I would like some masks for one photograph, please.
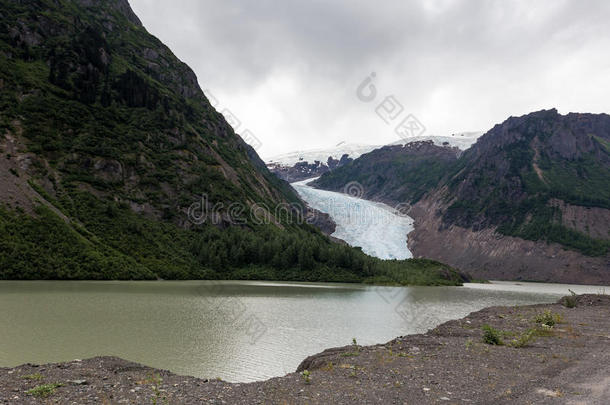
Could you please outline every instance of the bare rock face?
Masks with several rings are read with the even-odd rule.
[[[314,209],[310,207],[307,207],[306,214],[306,219],[309,224],[314,226],[321,230],[323,233],[329,236],[336,231],[336,224],[329,215],[320,211]]]
[[[560,208],[561,214],[562,224],[566,227],[598,239],[607,239],[610,235],[610,210],[597,207],[584,207],[570,204],[558,199],[554,199],[549,202],[551,206]]]
[[[119,182],[123,180],[123,169],[121,164],[118,160],[95,157],[92,162],[94,174],[106,182]]]
[[[447,208],[440,195],[432,195],[413,206],[409,214],[415,221],[415,228],[408,236],[408,246],[415,257],[425,257],[441,261],[459,269],[478,279],[516,280],[582,284],[605,285],[610,284],[610,257],[588,257],[571,250],[567,250],[557,243],[525,240],[521,238],[502,235],[492,227],[475,230],[457,225],[448,225],[443,223],[442,214]]]
[[[340,159],[335,159],[330,155],[325,163],[317,160],[312,163],[305,161],[298,162],[292,166],[271,163],[268,166],[271,172],[282,179],[291,183],[304,180],[311,178],[318,177],[333,170],[343,166],[354,160],[344,153]]]

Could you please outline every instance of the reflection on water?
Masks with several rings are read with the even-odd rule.
[[[381,343],[401,335],[423,332],[444,321],[459,318],[487,306],[554,302],[570,288],[577,292],[601,292],[601,287],[592,287],[521,283],[474,284],[463,287],[379,287],[348,284],[192,281],[188,282],[0,282],[0,366],[13,366],[28,362],[41,363],[104,355],[114,355],[151,366],[200,377],[219,377],[231,381],[253,381],[292,372],[305,357],[330,347],[348,345],[354,337],[361,344]]]

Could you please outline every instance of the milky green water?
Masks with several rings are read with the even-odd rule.
[[[64,361],[101,355],[112,355],[182,374],[203,377],[220,377],[229,381],[254,381],[292,372],[305,357],[328,348],[350,344],[353,337],[361,344],[381,343],[402,335],[422,332],[444,321],[459,318],[487,306],[554,302],[570,288],[578,292],[601,292],[600,287],[505,283],[459,287],[375,287],[362,285],[254,282],[195,282],[0,282],[0,366],[15,366],[26,362],[39,363]]]

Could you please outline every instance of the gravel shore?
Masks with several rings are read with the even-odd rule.
[[[0,368],[0,403],[13,404],[91,404],[357,404],[605,404],[610,403],[610,295],[582,295],[575,298],[576,308],[568,308],[560,303],[517,307],[492,307],[473,313],[462,319],[448,322],[424,334],[400,337],[385,344],[364,347],[355,345],[331,349],[305,359],[296,372],[266,381],[240,384],[182,376],[112,357],[102,357],[55,364],[35,365],[28,364],[12,368]],[[483,325],[491,325],[497,332],[504,345],[491,345],[483,342]],[[545,314],[556,324],[546,327],[540,316]]]

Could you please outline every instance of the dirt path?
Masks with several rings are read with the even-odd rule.
[[[23,403],[192,404],[409,404],[610,404],[610,296],[584,295],[577,298],[577,308],[567,308],[559,304],[518,307],[492,307],[471,314],[465,318],[443,324],[425,334],[402,337],[382,345],[364,347],[354,346],[332,349],[306,359],[295,373],[258,383],[238,384],[180,376],[115,358],[105,357],[42,366],[26,365],[10,369],[0,369],[0,403],[19,404]],[[483,343],[481,326],[487,324],[503,332],[500,336],[506,344],[500,347]],[[62,383],[47,398],[37,398],[26,391],[49,383]],[[542,327],[534,319],[548,310],[559,322],[551,328]],[[525,347],[512,347],[510,343],[532,329],[537,331]],[[301,371],[307,369],[310,375],[306,378]]]

